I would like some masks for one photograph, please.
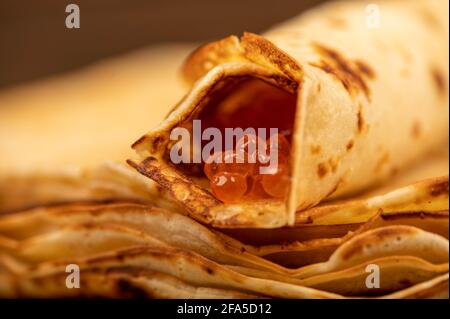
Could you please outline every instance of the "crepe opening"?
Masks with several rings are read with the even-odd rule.
[[[277,227],[286,224],[285,205],[287,194],[280,199],[269,196],[248,200],[237,201],[235,207],[252,205],[252,212],[243,214],[242,209],[228,211],[219,207],[231,203],[225,203],[214,195],[204,174],[201,147],[198,154],[198,148],[192,146],[189,161],[175,163],[171,158],[171,152],[177,141],[171,140],[171,134],[175,129],[182,128],[193,134],[193,124],[195,120],[211,122],[205,126],[223,126],[224,123],[213,122],[212,116],[223,113],[247,110],[256,99],[261,103],[254,109],[250,109],[246,117],[254,120],[266,110],[271,109],[261,121],[256,120],[252,124],[270,130],[271,123],[277,124],[277,120],[284,114],[283,122],[289,122],[289,134],[293,133],[297,99],[298,83],[282,74],[250,62],[230,62],[215,67],[199,80],[189,94],[179,103],[175,109],[160,126],[136,142],[133,146],[144,160],[140,164],[129,161],[131,165],[163,186],[170,189],[173,196],[191,214],[203,221],[217,225],[230,225],[242,227],[254,227],[264,220],[263,224],[274,224],[267,227]],[[246,128],[244,117],[238,115],[244,122],[231,125],[231,129],[242,128],[244,133]],[[264,103],[271,100],[283,102],[275,107],[264,107]],[[241,217],[241,215],[270,215],[270,217]],[[226,118],[226,115],[221,114],[218,118]],[[213,214],[210,209],[217,206]],[[211,216],[217,213],[224,216]],[[275,213],[281,215],[274,218]]]

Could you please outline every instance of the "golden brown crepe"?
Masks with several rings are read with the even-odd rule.
[[[67,289],[66,284],[67,273],[58,273],[41,276],[37,276],[23,280],[15,281],[12,277],[0,283],[0,295],[11,298],[28,296],[30,298],[116,298],[124,299],[133,298],[182,299],[253,299],[260,298],[259,296],[231,290],[194,286],[180,280],[175,277],[160,272],[136,269],[132,271],[110,270],[105,271],[99,270],[87,270],[83,272],[83,279],[82,284],[79,289]]]
[[[132,152],[129,145],[135,136],[145,132],[147,125],[157,125],[169,111],[172,104],[183,95],[185,88],[178,76],[177,68],[192,46],[186,45],[169,44],[144,49],[130,54],[107,60],[71,74],[63,75],[5,90],[0,93],[0,212],[16,210],[43,204],[88,200],[107,200],[124,198],[145,200],[158,198],[159,192],[153,183],[141,184],[138,174],[124,168],[125,160]],[[152,116],[141,116],[149,112]]]
[[[140,155],[140,160],[128,161],[138,171],[154,180],[169,191],[174,199],[197,220],[219,227],[246,227],[273,228],[295,223],[296,212],[312,207],[328,198],[341,198],[386,181],[432,151],[446,146],[448,137],[448,2],[439,0],[401,1],[379,1],[380,25],[373,28],[367,21],[366,2],[334,2],[315,9],[271,29],[261,36],[247,32],[241,37],[232,36],[200,47],[189,56],[183,68],[185,78],[192,86],[191,90],[160,125],[138,140],[133,146]],[[190,166],[186,167],[172,164],[169,155],[173,143],[168,136],[175,127],[189,127],[191,120],[201,118],[204,110],[226,111],[233,106],[247,107],[255,95],[262,97],[272,94],[276,90],[282,90],[296,96],[296,113],[293,125],[290,190],[287,200],[242,201],[236,204],[224,204],[213,195],[202,177]],[[413,39],[404,34],[414,34]],[[437,177],[445,174],[427,176]]]
[[[160,125],[133,145],[143,158],[128,161],[135,169],[123,165],[130,152],[126,142],[149,125],[157,125],[184,90],[175,79],[176,60],[186,53],[186,47],[174,46],[155,48],[60,79],[0,93],[0,103],[9,106],[0,110],[0,135],[0,167],[0,212],[10,212],[0,215],[0,297],[212,298],[448,298],[448,56],[448,2],[436,0],[378,2],[382,17],[380,28],[366,26],[366,2],[341,2],[327,4],[270,30],[262,36],[246,33],[241,38],[231,37],[200,47],[189,56],[182,70],[191,90]],[[169,129],[180,125],[189,127],[189,121],[202,116],[204,110],[221,110],[250,103],[257,97],[264,100],[273,94],[293,96],[296,109],[291,158],[292,178],[288,200],[261,200],[224,204],[216,198],[196,166],[172,166],[167,159]],[[78,264],[82,272],[80,289],[67,289],[67,264]],[[375,290],[367,287],[368,266],[379,266],[381,287]],[[414,33],[414,41],[404,35]]]
[[[64,291],[65,283],[63,279],[64,266],[72,263],[82,265],[83,273],[95,274],[93,281],[103,280],[105,287],[98,287],[111,298],[116,293],[113,277],[109,277],[111,272],[118,272],[130,280],[139,274],[140,282],[148,282],[151,287],[168,276],[187,284],[207,288],[224,288],[267,297],[337,297],[337,295],[318,294],[302,287],[310,287],[345,296],[384,296],[428,281],[448,272],[448,240],[440,235],[448,222],[448,213],[422,217],[429,220],[423,224],[420,217],[399,213],[396,219],[386,222],[381,215],[343,238],[315,240],[278,246],[274,245],[257,247],[243,244],[224,235],[213,231],[187,217],[158,208],[129,203],[103,205],[74,204],[27,210],[0,218],[0,267],[0,274],[4,277],[5,287],[0,287],[0,295],[7,295],[11,280],[23,296],[72,296]],[[314,261],[310,259],[307,265],[294,269],[288,269],[257,256],[276,251],[283,253],[303,253],[306,247],[319,254],[323,250],[323,259]],[[374,264],[381,269],[382,287],[374,291],[366,286],[367,267]],[[262,290],[252,278],[262,279],[270,287],[270,291]],[[243,279],[256,285],[249,290],[240,284]],[[160,290],[163,295],[170,297],[170,284]],[[89,283],[83,286],[88,297],[92,288]],[[190,289],[191,299],[196,296],[195,290]],[[188,270],[180,272],[176,264]],[[284,286],[289,288],[286,294],[281,292]],[[42,292],[37,287],[38,283],[42,283]],[[158,273],[154,279],[150,278],[154,272]],[[191,272],[197,274],[195,278],[190,277]],[[332,245],[331,253],[326,255]]]

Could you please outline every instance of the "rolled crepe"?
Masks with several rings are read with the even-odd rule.
[[[363,2],[335,2],[318,8],[271,29],[261,36],[247,32],[241,37],[232,36],[200,47],[189,56],[183,68],[184,77],[192,86],[191,90],[160,125],[138,140],[133,146],[140,156],[139,160],[129,160],[130,165],[168,189],[174,198],[196,219],[220,227],[254,227],[271,228],[294,224],[296,212],[312,207],[326,199],[348,196],[387,181],[396,174],[434,149],[447,146],[448,134],[448,2],[443,0],[421,0],[417,1],[380,1],[376,6]],[[227,205],[213,195],[196,167],[176,165],[170,161],[169,152],[174,143],[170,139],[170,132],[177,127],[187,127],[195,119],[201,118],[205,111],[219,112],[224,108],[248,104],[257,97],[262,100],[277,90],[281,90],[294,97],[295,110],[291,147],[289,192],[286,199],[249,200]],[[259,112],[263,113],[267,110],[262,106]]]

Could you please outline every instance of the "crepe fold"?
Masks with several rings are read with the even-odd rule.
[[[167,189],[173,198],[182,205],[194,219],[219,227],[248,227],[271,228],[295,224],[296,212],[313,207],[325,199],[349,196],[390,179],[434,149],[444,146],[448,138],[448,2],[438,0],[416,1],[381,1],[377,6],[380,20],[374,25],[366,2],[338,2],[325,5],[273,28],[261,36],[247,32],[241,37],[232,36],[201,46],[188,57],[183,67],[184,78],[192,85],[191,90],[160,125],[138,140],[133,146],[140,156],[140,160],[130,160],[129,164]],[[199,118],[205,109],[218,109],[227,104],[242,104],[256,95],[263,96],[272,90],[282,90],[296,97],[296,106],[290,165],[291,179],[287,200],[269,200],[224,204],[213,195],[201,176],[192,177],[193,171],[171,163],[168,155],[173,144],[169,137],[175,127],[188,127],[188,123]]]

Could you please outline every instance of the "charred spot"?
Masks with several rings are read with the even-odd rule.
[[[154,137],[152,141],[152,145],[153,144],[157,147],[164,139],[161,135],[158,135]]]
[[[446,81],[445,77],[441,71],[436,68],[432,68],[431,70],[431,74],[433,81],[435,85],[436,90],[441,96],[445,96],[446,92],[447,81]]]
[[[412,284],[412,282],[408,279],[401,279],[403,280],[399,280],[399,284],[405,287],[411,286]]]
[[[315,44],[316,51],[322,56],[323,60],[318,64],[312,65],[320,68],[326,72],[334,75],[341,82],[348,92],[352,95],[360,91],[364,93],[367,98],[370,98],[370,90],[363,76],[370,78],[374,76],[373,70],[365,64],[361,62],[353,62],[343,57],[341,54],[334,50],[318,44]]]
[[[150,297],[147,292],[143,289],[132,284],[128,281],[124,279],[119,279],[117,282],[117,289],[120,295],[121,296],[125,296],[124,295],[128,297],[141,299],[148,298]]]
[[[338,52],[332,49],[319,44],[316,44],[315,46],[318,52],[323,55],[330,59],[335,61],[337,65],[338,64],[346,64],[346,61],[344,61]]]
[[[449,181],[447,180],[445,181],[444,181],[431,185],[430,190],[430,195],[434,197],[437,197],[444,194],[448,194],[449,192]]]
[[[244,50],[244,54],[251,59],[252,56],[259,54],[265,58],[273,64],[277,66],[290,78],[295,79],[296,77],[296,73],[301,72],[301,67],[287,54],[278,49],[274,44],[263,37],[249,32],[244,32],[240,39],[241,46]]]
[[[418,218],[422,220],[427,219],[431,219],[435,220],[440,219],[448,219],[449,215],[448,211],[406,211],[404,212],[399,212],[395,214],[387,214],[385,215],[381,214],[380,216],[382,220],[388,221],[399,220],[407,218],[409,219]]]
[[[328,172],[328,169],[325,163],[319,163],[317,167],[317,173],[319,177],[319,178],[323,178]]]
[[[422,132],[422,128],[420,122],[416,121],[417,122],[414,122],[411,128],[411,135],[413,139],[419,139],[421,136]]]
[[[338,79],[344,87],[351,95],[352,91],[352,87],[347,78],[343,77],[340,71],[331,65],[324,61],[322,61],[318,64],[310,64],[313,66],[321,69],[325,72],[332,75]]]
[[[322,60],[318,63],[310,63],[310,65],[321,69],[325,72],[331,74],[335,74],[334,69],[331,65],[326,62]]]
[[[133,143],[131,147],[134,148],[140,144],[144,142],[147,137],[148,136],[144,135],[140,137],[137,141]]]
[[[367,64],[361,61],[358,60],[354,62],[360,73],[366,76],[371,79],[374,79],[375,77],[375,71]]]
[[[117,260],[121,262],[125,260],[127,256],[125,255],[127,254],[121,253],[117,253],[116,258]]]
[[[299,84],[295,81],[285,77],[286,76],[282,76],[274,74],[269,77],[272,79],[279,85],[284,88],[286,88],[289,92],[293,93],[297,91]]]
[[[311,154],[316,155],[320,154],[322,150],[320,145],[311,145],[310,150]]]
[[[346,148],[349,152],[354,146],[354,141],[353,139],[349,141],[346,146]]]
[[[156,160],[157,159],[151,156],[146,158],[142,161],[142,163],[143,165],[148,166],[152,165]],[[128,159],[127,163],[133,166],[134,168],[135,166],[134,162],[133,162],[129,160]]]
[[[358,107],[357,118],[357,124],[358,132],[362,133],[361,132],[363,131],[365,123],[364,118],[362,112],[362,107],[360,103]]]
[[[194,218],[206,223],[210,222],[210,208],[222,203],[218,200],[208,191],[196,186],[192,181],[182,174],[175,176],[168,176],[163,173],[163,168],[159,167],[156,159],[149,157],[138,164],[130,160],[126,162],[142,174],[150,178],[162,186],[178,203],[181,207],[185,208],[187,213]]]
[[[313,224],[314,221],[312,217],[309,215],[304,223],[305,224]]]
[[[204,265],[203,268],[207,273],[211,275],[214,274],[214,271],[211,267]]]

